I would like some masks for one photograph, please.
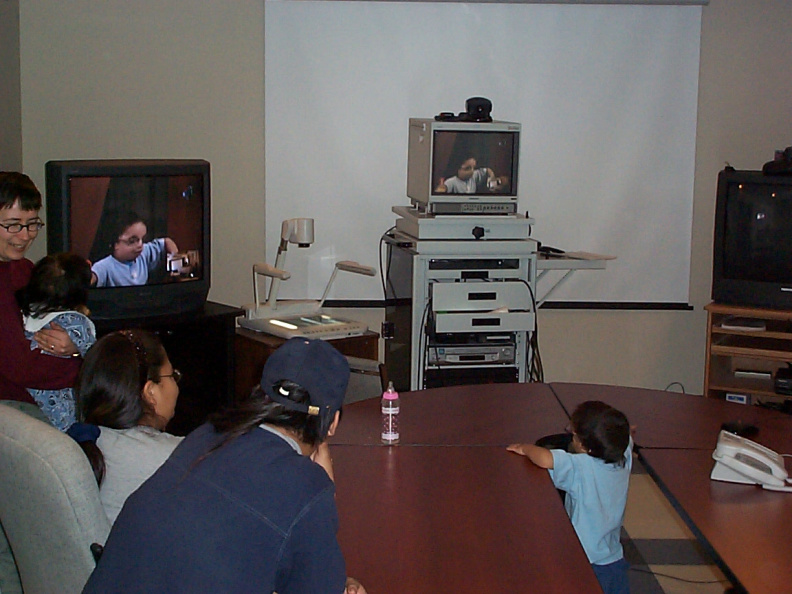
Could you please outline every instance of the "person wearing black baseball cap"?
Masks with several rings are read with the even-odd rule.
[[[128,499],[112,530],[102,557],[83,592],[154,592],[199,591],[366,594],[362,584],[346,576],[344,560],[336,536],[338,523],[331,461],[326,439],[336,431],[349,377],[347,359],[325,341],[293,337],[267,359],[261,381],[249,398],[219,413],[185,439],[159,471]]]

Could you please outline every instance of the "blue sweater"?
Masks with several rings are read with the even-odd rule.
[[[167,461],[145,484],[128,499],[112,530],[101,559],[83,592],[227,592],[343,594],[345,583],[345,565],[336,537],[338,522],[333,483],[322,468],[297,452],[281,437],[258,427],[199,460],[219,439],[211,426],[205,424],[187,437]]]

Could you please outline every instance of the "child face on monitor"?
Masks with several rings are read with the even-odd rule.
[[[461,164],[459,168],[457,173],[457,177],[461,180],[465,181],[471,178],[477,165],[476,159],[472,158],[469,158]]]
[[[114,245],[114,251],[113,256],[118,260],[122,262],[130,262],[135,260],[143,251],[143,244],[147,229],[146,225],[141,221],[133,224],[126,228],[123,233],[119,236]]]

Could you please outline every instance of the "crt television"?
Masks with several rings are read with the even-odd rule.
[[[88,308],[95,319],[115,319],[176,314],[200,309],[205,302],[210,286],[210,166],[206,160],[74,160],[50,161],[45,165],[46,183],[47,241],[48,253],[72,251],[94,263],[111,258],[121,238],[141,245],[159,238],[169,238],[177,249],[170,254],[161,249],[153,251],[144,275],[110,286],[101,282],[89,290]],[[145,237],[125,238],[121,230],[132,218],[144,222]],[[164,240],[153,244],[164,245]]]
[[[518,187],[520,124],[500,121],[487,122],[444,121],[410,118],[409,122],[407,194],[415,207],[428,213],[439,214],[511,214],[517,212]]]
[[[792,309],[792,176],[768,176],[758,171],[743,171],[726,168],[718,176],[714,238],[712,290],[712,299],[719,303],[780,309]]]

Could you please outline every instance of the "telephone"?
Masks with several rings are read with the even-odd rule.
[[[715,480],[748,484],[760,484],[764,489],[792,492],[792,488],[786,485],[792,482],[788,477],[783,458],[777,453],[755,442],[727,431],[721,430],[716,448],[712,455],[715,462],[710,478]]]

